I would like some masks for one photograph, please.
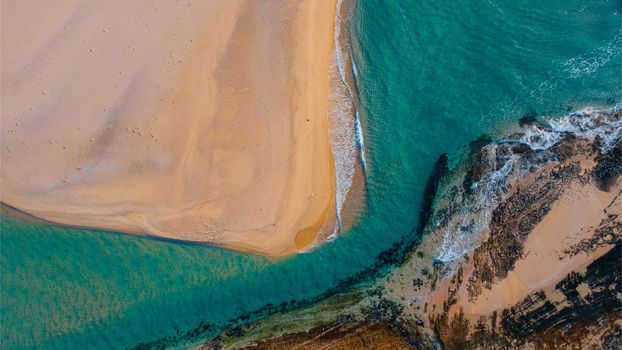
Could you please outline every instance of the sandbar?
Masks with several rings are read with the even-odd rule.
[[[283,256],[307,250],[332,233],[335,225],[335,172],[329,137],[330,64],[334,54],[335,0],[265,1],[234,0],[157,2],[140,0],[130,2],[66,0],[62,6],[50,6],[48,2],[2,0],[2,170],[2,202],[36,217],[61,224],[151,235],[170,239],[210,244],[271,256]]]

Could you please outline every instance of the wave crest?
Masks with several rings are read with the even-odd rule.
[[[331,95],[332,105],[329,117],[329,136],[334,160],[336,183],[336,225],[332,235],[328,239],[334,239],[341,229],[342,218],[341,214],[347,195],[351,188],[354,177],[357,158],[360,154],[362,161],[364,158],[364,148],[363,134],[359,114],[356,110],[355,100],[356,95],[352,86],[353,82],[349,82],[350,72],[352,80],[356,77],[356,69],[350,55],[350,46],[347,38],[341,30],[348,25],[342,16],[343,11],[347,11],[343,7],[343,0],[337,2],[334,34],[335,54],[331,65],[330,74],[333,79],[333,87]]]
[[[585,140],[598,146],[601,153],[606,153],[622,142],[622,104],[605,111],[589,108],[557,118],[550,119],[546,124],[534,123],[525,128],[524,132],[513,137],[490,143],[481,148],[477,166],[484,174],[462,191],[456,191],[456,181],[462,180],[464,176],[458,176],[452,179],[453,183],[445,186],[445,192],[438,203],[430,230],[436,230],[442,232],[442,243],[437,252],[437,260],[444,262],[451,262],[474,250],[481,241],[486,238],[494,209],[508,193],[511,184],[548,163],[560,161],[558,156],[550,150],[567,136]],[[514,151],[522,145],[524,150],[520,152]],[[528,146],[530,152],[525,152],[524,146]]]

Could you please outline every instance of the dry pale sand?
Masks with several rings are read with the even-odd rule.
[[[611,246],[602,246],[587,254],[583,253],[572,256],[564,255],[564,250],[584,239],[592,238],[595,228],[607,214],[622,215],[622,198],[618,196],[622,188],[622,180],[608,192],[599,191],[593,183],[582,186],[578,183],[566,190],[550,211],[528,236],[524,248],[525,257],[517,261],[514,269],[508,273],[507,277],[493,285],[492,289],[485,289],[473,302],[469,301],[466,288],[462,288],[458,294],[458,303],[467,315],[485,315],[504,308],[510,307],[521,301],[531,293],[554,285],[572,271],[579,271],[609,250]]]
[[[551,209],[529,234],[524,244],[524,257],[517,260],[513,268],[506,277],[492,285],[492,289],[483,288],[481,293],[473,301],[469,299],[468,281],[473,271],[472,256],[464,257],[454,265],[448,274],[438,280],[433,288],[429,285],[429,274],[422,274],[422,270],[430,271],[431,257],[436,256],[444,235],[443,230],[436,230],[426,236],[416,250],[423,253],[422,257],[413,256],[397,270],[388,276],[383,286],[393,294],[410,301],[405,308],[406,312],[417,315],[423,312],[440,315],[444,304],[450,297],[450,289],[455,295],[455,304],[449,308],[449,316],[462,310],[471,322],[477,322],[482,315],[490,315],[494,312],[514,306],[532,293],[543,290],[551,300],[559,296],[554,286],[573,271],[582,273],[588,265],[611,249],[612,245],[604,245],[587,252],[567,253],[580,242],[593,238],[597,227],[610,214],[622,215],[622,178],[607,192],[599,190],[593,181],[583,183],[576,178],[553,205]],[[579,161],[584,171],[589,171],[596,164],[592,159],[580,156],[571,161]],[[462,270],[462,283],[457,287],[455,277],[458,272],[458,265]],[[530,175],[520,181],[525,183],[536,180],[536,175]],[[420,288],[412,285],[419,278],[423,284]],[[585,286],[580,286],[579,293],[585,293]]]
[[[334,166],[328,136],[329,65],[333,54],[335,0],[199,1],[101,1],[67,0],[58,2],[2,0],[2,134],[2,202],[40,218],[63,224],[101,228],[212,244],[279,257],[304,250],[333,231],[335,212],[335,189]]]

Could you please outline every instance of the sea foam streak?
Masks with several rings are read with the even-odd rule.
[[[564,72],[568,73],[570,77],[575,78],[594,73],[604,66],[610,61],[620,55],[620,47],[622,44],[622,35],[619,33],[614,36],[614,38],[604,45],[584,54],[572,58],[563,63],[564,68]]]
[[[485,239],[492,217],[492,212],[505,196],[511,183],[523,177],[535,168],[540,168],[547,163],[559,161],[549,149],[567,136],[572,136],[592,142],[600,138],[600,152],[606,153],[622,141],[622,117],[619,113],[622,109],[622,104],[619,104],[603,113],[596,109],[589,108],[557,118],[550,119],[547,125],[536,124],[529,126],[518,139],[507,139],[491,143],[483,147],[484,156],[479,165],[486,169],[486,174],[478,181],[472,184],[468,196],[463,191],[450,197],[447,203],[443,203],[437,212],[443,212],[443,208],[447,210],[446,214],[436,215],[433,229],[442,231],[443,240],[438,251],[437,260],[444,262],[454,261],[474,250],[481,240]],[[507,151],[510,144],[525,144],[538,153],[536,157],[527,158]]]
[[[590,141],[594,141],[596,137],[600,137],[602,141],[601,151],[606,152],[616,145],[615,144],[620,141],[622,129],[622,119],[603,121],[602,118],[598,118],[598,110],[591,108],[586,108],[582,110],[556,119],[549,120],[549,128],[544,128],[532,127],[527,129],[521,141],[528,144],[532,149],[541,150],[549,148],[561,140],[566,134],[572,134]],[[613,108],[621,109],[621,104]],[[586,115],[596,115],[593,117],[586,117]]]
[[[348,192],[352,185],[358,153],[360,150],[362,158],[363,137],[359,115],[356,111],[354,103],[355,95],[347,80],[347,73],[351,66],[350,48],[347,38],[342,38],[342,29],[346,24],[342,19],[343,1],[339,0],[337,3],[334,38],[335,46],[335,55],[331,67],[331,76],[335,77],[332,95],[333,102],[329,118],[330,126],[329,133],[332,153],[334,157],[336,182],[336,214],[337,222],[333,233],[328,239],[334,239],[341,229],[342,218],[341,214]]]

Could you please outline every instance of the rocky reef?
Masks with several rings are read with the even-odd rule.
[[[259,316],[237,320],[215,337],[190,336],[192,347],[200,349],[619,349],[622,345],[622,113],[619,107],[604,111],[587,110],[547,121],[531,115],[521,119],[514,134],[497,142],[485,136],[471,143],[463,155],[453,163],[446,154],[440,157],[427,185],[423,210],[418,214],[424,221],[419,231],[413,231],[413,240],[395,245],[379,257],[376,268],[353,277],[317,300],[271,308]],[[158,348],[163,343],[143,344],[145,348]],[[391,266],[383,276],[376,274],[385,266]]]
[[[469,232],[472,248],[453,261],[433,261],[431,272],[414,280],[415,292],[411,292],[400,279],[407,273],[413,275],[426,262],[411,260],[395,271],[386,283],[392,296],[410,303],[406,313],[427,315],[424,328],[437,345],[447,349],[558,349],[619,348],[622,322],[621,247],[622,229],[621,142],[620,111],[615,109],[604,113],[591,111],[567,116],[566,124],[582,125],[573,132],[565,130],[554,136],[555,128],[535,121],[522,127],[530,128],[512,139],[481,146],[467,166],[465,194],[459,203],[467,203],[478,183],[508,165],[501,180],[495,179],[496,189],[486,189],[491,207],[489,211],[475,210],[482,220],[488,220],[484,230]],[[465,211],[460,205],[449,205],[436,222],[430,222],[428,238],[438,236],[452,221],[454,213]],[[529,140],[529,134],[557,139],[545,148],[541,139]],[[417,248],[435,252],[431,243],[426,247],[425,242]]]

